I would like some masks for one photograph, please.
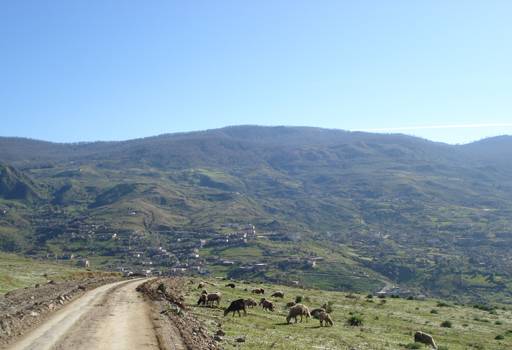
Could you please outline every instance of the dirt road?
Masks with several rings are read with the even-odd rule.
[[[90,291],[54,314],[41,325],[7,348],[11,350],[31,349],[36,350],[54,349],[95,350],[107,349],[112,350],[144,350],[159,349],[158,341],[151,317],[151,310],[143,298],[135,289],[144,280],[133,280],[109,284]]]

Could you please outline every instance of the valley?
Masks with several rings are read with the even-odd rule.
[[[173,134],[120,142],[61,144],[18,138],[0,138],[0,248],[4,251],[80,265],[86,260],[94,267],[127,273],[223,275],[285,284],[344,291],[375,292],[386,286],[396,285],[412,293],[473,303],[509,303],[512,279],[509,249],[512,244],[512,169],[506,160],[510,159],[512,140],[506,137],[490,139],[463,146],[451,146],[402,135],[382,135],[311,128],[239,126],[193,133]]]

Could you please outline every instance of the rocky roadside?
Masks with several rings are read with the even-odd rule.
[[[214,350],[221,349],[221,347],[208,332],[207,328],[189,312],[182,294],[182,286],[187,282],[184,278],[161,278],[153,279],[142,284],[136,289],[143,293],[151,303],[154,311],[154,315],[153,319],[161,348],[177,350],[185,349],[190,350]]]
[[[10,343],[20,336],[43,322],[49,315],[58,310],[68,303],[84,294],[87,291],[102,285],[122,280],[118,274],[92,272],[79,279],[60,281],[49,280],[44,284],[37,284],[33,287],[29,287],[8,292],[0,297],[0,347]]]

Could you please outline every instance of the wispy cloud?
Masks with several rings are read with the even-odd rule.
[[[384,132],[407,131],[421,130],[434,129],[457,129],[480,128],[485,128],[508,127],[512,127],[512,123],[479,123],[475,124],[457,124],[435,125],[407,126],[403,127],[374,128],[366,129],[360,129],[357,131],[372,132]]]

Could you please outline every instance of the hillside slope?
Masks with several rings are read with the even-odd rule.
[[[50,193],[49,204],[27,204],[11,199],[4,203],[9,213],[25,224],[18,227],[25,240],[9,245],[10,249],[37,254],[97,254],[97,262],[113,267],[128,263],[135,248],[145,254],[149,248],[166,247],[175,255],[163,262],[163,266],[202,265],[189,258],[201,239],[209,239],[213,246],[200,250],[200,258],[208,267],[227,259],[250,265],[260,261],[268,266],[257,271],[218,266],[227,273],[281,281],[289,280],[290,272],[300,271],[306,284],[320,284],[328,288],[375,288],[393,282],[435,295],[460,295],[466,298],[505,298],[510,295],[512,263],[507,252],[512,244],[510,229],[512,222],[512,169],[507,163],[510,138],[504,137],[462,146],[450,146],[403,135],[386,135],[302,127],[270,127],[240,126],[192,133],[170,134],[130,141],[60,144],[16,138],[0,138],[0,160],[17,167]],[[252,223],[265,236],[248,242],[214,245],[218,236]],[[313,268],[308,261],[316,257],[324,259]],[[247,252],[257,252],[248,261]]]

